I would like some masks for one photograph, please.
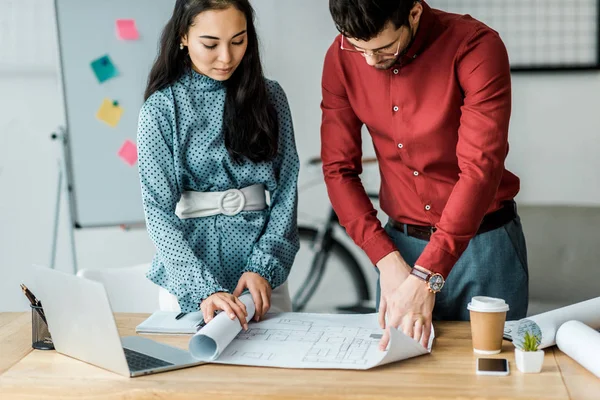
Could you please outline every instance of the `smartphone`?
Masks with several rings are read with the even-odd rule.
[[[505,376],[509,375],[509,364],[507,359],[499,358],[478,358],[476,365],[476,375],[482,375]]]

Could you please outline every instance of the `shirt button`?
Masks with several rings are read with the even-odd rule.
[[[403,144],[401,143],[400,143],[396,146],[400,149],[404,148],[403,147]]]
[[[430,211],[431,210],[431,206],[430,205],[426,205],[425,208],[426,211]]]
[[[393,109],[394,112],[396,112],[400,109],[399,108],[398,106],[394,106]]]
[[[419,172],[417,171],[415,171],[413,172],[414,176],[418,176],[419,174]]]
[[[417,58],[417,54],[414,54],[412,58],[415,59]]]
[[[394,69],[393,72],[393,73],[397,75],[399,72],[399,70],[398,69]]]

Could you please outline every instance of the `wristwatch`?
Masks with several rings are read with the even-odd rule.
[[[444,285],[445,281],[442,275],[438,273],[433,273],[429,271],[423,270],[417,267],[413,267],[410,274],[416,276],[416,277],[425,281],[428,287],[429,291],[433,293],[437,293],[441,291]]]

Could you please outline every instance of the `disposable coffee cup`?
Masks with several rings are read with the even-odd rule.
[[[503,299],[481,296],[474,296],[467,307],[470,312],[470,319],[473,347],[474,353],[485,355],[497,354],[501,352],[506,314],[509,309],[509,307]]]

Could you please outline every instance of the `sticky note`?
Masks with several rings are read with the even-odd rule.
[[[105,55],[91,62],[91,66],[99,82],[101,83],[118,75],[118,71],[108,55]]]
[[[116,19],[117,34],[118,38],[122,40],[139,40],[139,33],[137,29],[136,24],[134,19]]]
[[[97,118],[112,127],[116,127],[120,120],[124,111],[117,101],[113,101],[107,98],[105,98],[102,104],[98,110],[96,116]]]
[[[124,161],[132,167],[137,161],[137,148],[135,144],[129,140],[126,140],[118,152],[118,156]]]

